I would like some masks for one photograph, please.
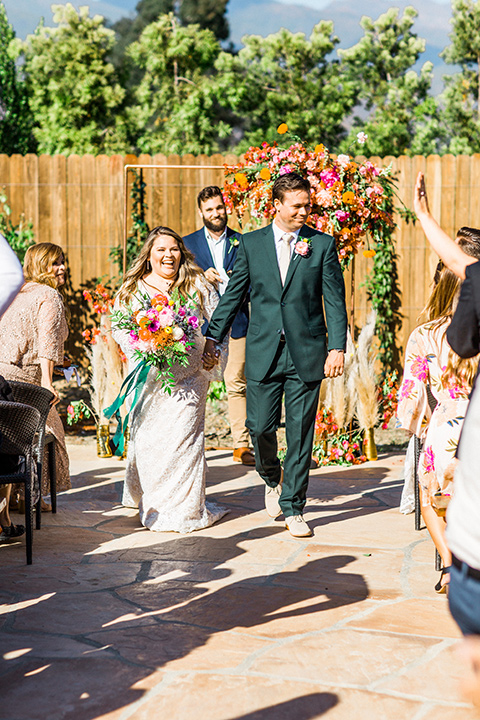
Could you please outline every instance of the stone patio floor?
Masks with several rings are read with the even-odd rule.
[[[58,515],[44,514],[42,530],[34,532],[34,565],[26,567],[23,542],[0,547],[0,720],[158,720],[307,720],[326,717],[330,720],[473,720],[478,715],[459,693],[459,679],[466,671],[456,653],[459,633],[449,615],[446,598],[435,594],[434,552],[425,530],[415,533],[413,517],[399,514],[403,455],[381,455],[378,461],[360,467],[312,470],[306,516],[314,530],[314,538],[294,540],[279,521],[269,520],[263,508],[263,485],[254,471],[232,462],[229,451],[209,451],[208,496],[231,509],[229,514],[215,526],[188,536],[147,531],[140,526],[135,511],[120,506],[124,461],[96,458],[93,439],[70,443],[73,489],[59,496]]]

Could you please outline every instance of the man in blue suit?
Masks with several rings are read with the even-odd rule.
[[[225,292],[235,263],[237,248],[241,235],[227,227],[227,214],[221,190],[218,186],[207,186],[201,190],[197,198],[198,210],[203,223],[202,228],[183,238],[186,246],[193,254],[198,265],[204,270],[207,280],[213,284],[221,296]],[[233,444],[233,460],[246,465],[255,466],[255,457],[249,445],[249,434],[245,425],[246,413],[245,345],[249,319],[248,302],[245,296],[232,324],[228,360],[224,375],[226,387]],[[204,326],[204,335],[208,329]]]

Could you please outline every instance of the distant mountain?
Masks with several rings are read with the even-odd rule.
[[[303,32],[309,37],[314,25],[323,19],[334,21],[334,33],[340,38],[340,47],[346,48],[356,43],[363,34],[359,23],[363,14],[375,18],[393,5],[403,10],[408,5],[416,6],[419,14],[414,27],[417,34],[427,40],[427,47],[420,63],[430,60],[435,66],[438,76],[446,69],[437,54],[448,44],[449,23],[451,15],[450,4],[440,4],[431,0],[346,0],[333,0],[320,10],[304,5],[281,3],[274,0],[229,0],[228,17],[231,33],[231,39],[236,46],[240,46],[242,37],[246,34],[268,35],[284,27],[294,32]],[[51,0],[3,0],[10,21],[13,25],[18,36],[23,38],[34,30],[43,15],[46,25],[52,23]],[[133,14],[138,0],[85,0],[71,0],[75,6],[89,4],[91,13],[101,14],[113,22],[126,15]]]

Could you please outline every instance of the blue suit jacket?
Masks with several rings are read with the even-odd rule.
[[[216,267],[205,236],[204,227],[182,238],[188,250],[194,255],[196,263],[205,271],[209,268]],[[235,339],[245,337],[247,333],[249,319],[248,296],[248,292],[232,324],[231,337]],[[229,276],[232,274],[237,252],[237,248],[228,242],[228,238],[235,236],[240,240],[241,234],[232,230],[227,227],[227,241],[225,245],[224,263],[224,268]],[[205,335],[208,329],[207,322],[202,327],[202,333]]]

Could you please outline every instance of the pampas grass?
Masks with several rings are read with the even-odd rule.
[[[90,395],[92,405],[99,418],[100,424],[108,424],[109,420],[103,415],[103,410],[112,404],[119,392],[126,372],[126,363],[122,362],[117,345],[112,336],[110,329],[110,322],[107,316],[102,315],[100,321],[100,333],[96,338],[96,343],[91,345],[88,352],[91,366]]]
[[[320,397],[322,404],[331,411],[339,428],[343,428],[347,427],[353,418],[355,407],[355,392],[354,386],[350,381],[351,370],[354,362],[354,355],[355,351],[349,330],[348,330],[347,339],[347,347],[344,360],[344,372],[341,376],[333,378],[326,378],[322,381]]]
[[[375,333],[376,312],[372,311],[369,316],[366,324],[359,335],[357,347],[354,351],[354,356],[349,379],[350,391],[356,395],[356,415],[360,428],[365,431],[375,426],[377,422],[379,409],[378,404],[375,368],[375,354],[372,349],[372,343]]]

